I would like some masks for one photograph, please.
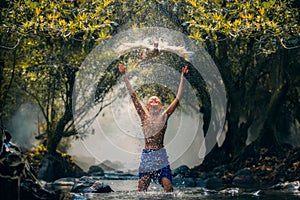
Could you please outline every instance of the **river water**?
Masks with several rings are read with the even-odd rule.
[[[103,183],[107,184],[115,191],[110,193],[104,193],[96,194],[92,193],[86,194],[76,194],[71,198],[66,198],[68,199],[85,200],[89,199],[93,200],[112,199],[142,200],[174,199],[175,200],[184,199],[195,200],[193,199],[218,200],[222,199],[227,200],[275,200],[279,199],[286,200],[300,200],[300,191],[291,193],[277,191],[273,191],[254,189],[247,189],[229,188],[221,191],[207,190],[204,188],[195,187],[191,188],[187,188],[175,187],[174,192],[170,193],[165,193],[160,185],[153,183],[152,182],[147,192],[137,192],[137,180],[103,180]]]

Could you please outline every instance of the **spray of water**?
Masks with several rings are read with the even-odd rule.
[[[225,119],[226,107],[226,94],[224,85],[220,74],[216,66],[206,51],[190,39],[183,34],[166,28],[152,27],[125,31],[118,34],[93,50],[82,65],[76,81],[74,96],[76,104],[73,105],[75,120],[77,115],[80,120],[75,124],[79,127],[85,122],[94,117],[97,113],[99,106],[95,104],[95,93],[97,90],[97,83],[109,67],[119,59],[120,55],[120,48],[128,52],[141,48],[141,45],[137,46],[136,41],[143,41],[144,38],[159,38],[170,46],[183,48],[188,52],[193,52],[188,54],[188,61],[198,73],[204,81],[209,92],[211,105],[211,117],[205,138],[202,130],[203,124],[198,100],[192,86],[186,81],[181,103],[185,105],[193,105],[193,109],[186,106],[176,111],[169,121],[169,125],[166,133],[165,146],[168,151],[170,164],[176,165],[190,163],[191,165],[199,164],[199,160],[209,153],[216,143],[218,138],[222,135]],[[103,101],[111,102],[110,106],[106,107],[102,112],[93,122],[90,128],[96,131],[90,139],[79,142],[76,145],[84,146],[88,154],[99,162],[107,159],[123,161],[125,165],[138,167],[140,151],[143,145],[143,135],[140,127],[140,123],[129,97],[119,92],[124,92],[124,84],[120,79]],[[137,67],[128,72],[128,76],[134,88],[138,88],[140,83],[146,84],[153,83],[166,87],[176,95],[179,81],[180,72],[176,71],[173,66],[160,63],[157,59],[155,62],[139,63]],[[170,52],[175,54],[187,60],[183,55],[177,52]],[[127,47],[124,49],[124,44],[132,44]],[[153,72],[147,74],[147,69]],[[184,112],[186,108],[189,112]],[[82,113],[86,113],[81,117]]]

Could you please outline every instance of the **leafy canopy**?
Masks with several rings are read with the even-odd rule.
[[[190,37],[202,43],[208,39],[218,41],[229,38],[234,40],[252,38],[256,40],[259,45],[260,51],[264,53],[271,53],[276,51],[276,46],[278,42],[285,48],[296,48],[299,43],[297,39],[300,35],[300,29],[298,23],[299,12],[297,8],[293,8],[292,5],[293,1],[283,0],[278,1],[274,0],[264,1],[259,0],[243,1],[239,0],[223,1],[216,1],[212,3],[208,0],[201,1],[193,0],[186,0],[187,6],[186,4],[187,15],[184,17],[185,21],[184,25],[187,26],[190,33]]]

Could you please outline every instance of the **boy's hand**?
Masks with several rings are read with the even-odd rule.
[[[119,70],[122,75],[125,74],[125,66],[123,64],[119,64],[118,66]]]
[[[182,68],[182,75],[184,75],[188,73],[188,66],[186,66]]]

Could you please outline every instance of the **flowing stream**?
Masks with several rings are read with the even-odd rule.
[[[229,188],[222,190],[215,191],[199,187],[190,187],[185,188],[179,187],[174,187],[174,192],[170,193],[165,193],[160,185],[153,183],[151,183],[147,192],[137,192],[137,180],[103,180],[103,183],[108,184],[115,191],[110,193],[101,193],[77,194],[73,194],[72,199],[82,200],[89,199],[93,200],[108,199],[128,199],[133,200],[137,199],[141,200],[170,199],[196,199],[215,200],[220,199],[231,200],[235,199],[242,200],[247,200],[251,199],[256,200],[276,200],[280,199],[285,200],[296,200],[300,199],[300,191],[295,193],[291,193],[276,191],[265,190],[255,189],[249,189]]]

